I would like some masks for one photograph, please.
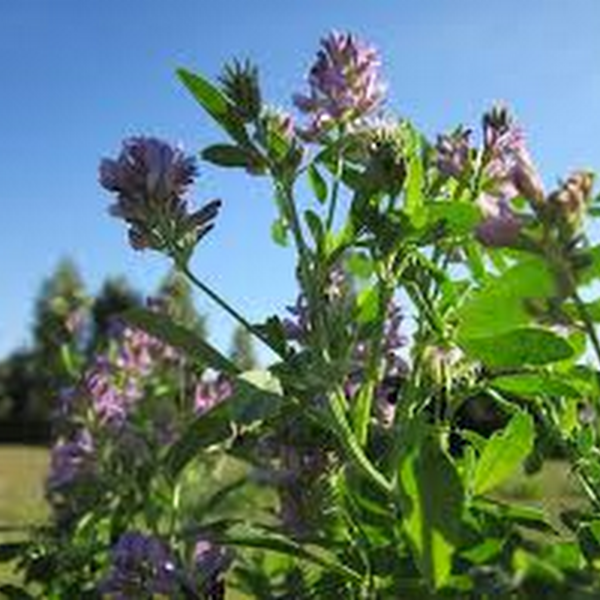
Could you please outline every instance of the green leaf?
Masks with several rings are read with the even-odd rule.
[[[552,583],[559,584],[564,582],[565,576],[561,570],[548,561],[540,557],[528,552],[521,548],[517,548],[514,553],[512,559],[515,576],[521,581],[532,579],[544,583]]]
[[[488,498],[478,498],[473,500],[472,505],[476,510],[492,515],[495,520],[502,521],[506,523],[513,523],[532,530],[547,533],[556,533],[556,530],[545,511],[541,508],[512,502],[504,502]]]
[[[286,538],[269,536],[262,532],[255,535],[251,534],[229,535],[215,538],[215,542],[224,545],[261,549],[282,554],[306,561],[343,576],[356,582],[363,582],[363,576],[340,562],[328,552],[311,550]]]
[[[584,303],[584,306],[588,316],[595,322],[600,322],[600,298],[590,302]],[[579,312],[577,308],[574,303],[566,303],[561,307],[568,315],[575,319],[579,319]]]
[[[201,76],[190,72],[185,69],[178,69],[177,74],[180,79],[197,101],[212,118],[218,124],[236,141],[243,145],[248,145],[250,141],[243,122],[235,113],[227,99],[218,88],[214,86],[207,80]]]
[[[583,284],[588,284],[600,278],[600,245],[597,245],[582,253],[582,261],[585,266],[580,269],[578,280]]]
[[[435,224],[436,222],[443,223],[446,234],[455,236],[466,235],[471,235],[481,219],[481,215],[480,211],[475,205],[462,202],[435,202],[427,206],[428,218],[430,223]]]
[[[374,265],[372,260],[366,253],[360,252],[350,254],[346,261],[346,265],[350,273],[355,276],[362,279],[369,279],[372,275],[374,271]]]
[[[518,412],[510,421],[503,431],[495,433],[488,441],[475,469],[473,491],[475,495],[483,494],[507,480],[516,470],[533,448],[535,431],[533,419],[527,412]]]
[[[546,373],[540,372],[501,376],[494,378],[490,383],[495,389],[528,398],[529,397],[533,398],[541,396],[548,396],[574,398],[581,398],[583,394],[576,386],[570,385],[570,379],[564,380]]]
[[[238,146],[226,144],[215,144],[204,149],[201,153],[202,159],[221,167],[238,168],[242,168],[254,171],[260,170],[261,166],[261,157],[254,151],[242,148]]]
[[[319,248],[323,247],[324,242],[325,238],[325,230],[320,218],[314,211],[310,210],[306,210],[304,214],[305,219],[311,233],[316,244]]]
[[[0,544],[0,563],[9,562],[20,556],[24,550],[29,544],[28,542],[8,542]]]
[[[379,318],[380,304],[380,295],[378,286],[372,286],[363,290],[358,294],[356,302],[358,311],[356,319],[357,319],[357,323],[362,325],[372,323]]]
[[[7,584],[0,586],[0,597],[4,598],[7,600],[35,600],[34,596],[30,595],[27,591],[22,588],[15,586],[11,584]]]
[[[426,211],[424,205],[424,190],[425,176],[421,152],[421,145],[418,133],[411,128],[408,135],[409,141],[407,167],[407,173],[405,187],[406,191],[405,196],[404,212],[410,219],[411,223],[414,227],[419,228],[425,224],[427,217]]]
[[[419,443],[415,445],[404,455],[399,468],[400,502],[403,514],[403,526],[410,543],[415,560],[430,589],[436,590],[443,586],[451,578],[452,559],[459,542],[464,495],[460,477],[448,455],[440,448],[438,439],[431,436],[422,436]]]
[[[478,290],[473,293],[457,311],[459,324],[457,332],[459,339],[488,337],[506,332],[528,324],[532,320],[526,304],[535,300],[544,299],[555,295],[555,282],[553,274],[547,264],[541,258],[531,257],[521,261],[498,277],[492,277]]]
[[[309,183],[314,194],[318,201],[323,205],[327,200],[328,193],[327,184],[324,178],[314,163],[311,163],[308,167],[307,172]]]
[[[165,465],[167,472],[173,479],[198,455],[201,450],[225,440],[241,427],[251,427],[263,420],[275,415],[282,407],[284,399],[279,381],[268,371],[257,370],[244,372],[233,383],[233,392],[227,399],[198,417],[190,424],[181,437],[169,450],[165,458]]]
[[[479,360],[487,366],[493,368],[507,368],[524,366],[543,365],[565,360],[574,355],[574,350],[567,340],[548,330],[537,328],[520,328],[496,336],[461,339],[458,343],[470,357]]]
[[[186,353],[187,356],[204,363],[217,370],[227,375],[234,376],[240,373],[238,367],[206,341],[191,331],[177,324],[173,323],[169,317],[143,308],[133,308],[119,315],[131,326],[138,328],[169,345]]]
[[[286,220],[280,217],[274,220],[271,226],[271,236],[274,242],[280,246],[285,247],[288,245],[288,236],[289,228],[288,224]]]

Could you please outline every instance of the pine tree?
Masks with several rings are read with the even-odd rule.
[[[192,289],[190,284],[184,275],[173,269],[167,273],[160,285],[157,294],[158,299],[165,303],[167,312],[176,323],[185,327],[193,331],[203,338],[207,338],[207,325],[205,316],[199,314],[194,303]]]
[[[122,277],[110,277],[105,280],[92,305],[92,332],[89,347],[93,353],[105,347],[110,335],[112,326],[117,316],[129,309],[142,306],[142,299],[140,294],[134,289],[126,278]]]
[[[71,355],[77,360],[77,356],[82,352],[87,333],[86,328],[88,317],[89,302],[82,279],[75,264],[70,259],[63,259],[52,274],[43,282],[35,304],[33,331],[33,344],[30,355],[33,367],[24,370],[33,374],[35,380],[31,382],[32,393],[24,400],[28,407],[21,407],[16,411],[21,414],[27,414],[36,419],[46,419],[52,409],[54,399],[61,389],[70,383],[71,377],[64,359],[64,349],[68,347]]]
[[[252,336],[245,327],[238,325],[235,329],[233,333],[231,345],[230,356],[231,360],[243,371],[254,369],[258,367],[258,361]]]

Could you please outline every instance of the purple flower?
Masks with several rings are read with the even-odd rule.
[[[136,531],[125,532],[111,551],[111,567],[107,576],[100,585],[100,593],[107,594],[115,600],[121,600],[138,599],[153,594],[160,594],[172,597],[178,592],[178,573],[175,560],[169,548],[157,537]]]
[[[225,400],[231,395],[233,390],[231,382],[220,374],[216,379],[208,381],[202,381],[196,386],[195,395],[195,410],[197,414],[203,414],[218,404]]]
[[[477,202],[485,219],[476,228],[476,236],[482,244],[491,247],[506,247],[514,245],[518,240],[523,224],[519,216],[515,214],[510,205],[510,201],[520,194],[530,201],[535,210],[539,210],[544,202],[545,194],[541,180],[527,149],[523,130],[515,124],[504,106],[496,106],[483,117],[484,153],[484,193],[479,197]]]
[[[484,245],[490,247],[508,247],[513,245],[518,241],[522,227],[522,223],[520,219],[513,211],[505,198],[496,198],[486,194],[479,201],[479,203],[485,218],[476,228],[475,234],[478,240]]]
[[[194,548],[193,557],[194,570],[201,572],[204,579],[212,578],[218,575],[228,568],[231,561],[230,553],[226,549],[211,542],[207,539],[202,538],[197,541]]]
[[[132,406],[140,397],[141,391],[135,381],[129,378],[118,383],[118,373],[106,357],[101,355],[97,357],[92,368],[85,374],[84,385],[90,396],[93,410],[102,424],[118,429],[123,425]]]
[[[195,178],[197,171],[196,160],[192,157],[186,157],[180,149],[174,148],[164,141],[149,137],[133,137],[124,141],[122,150],[117,160],[103,159],[100,168],[100,184],[110,191],[117,192],[120,197],[140,202],[150,202],[158,205],[167,203],[175,197],[181,197]],[[117,205],[115,209],[119,216],[124,216],[120,213],[124,207]]]
[[[351,35],[333,32],[320,43],[322,47],[310,72],[308,80],[310,91],[309,95],[296,94],[293,98],[296,107],[302,112],[313,116],[309,131],[309,135],[317,135],[335,124],[350,123],[358,121],[372,113],[380,106],[384,98],[384,87],[379,78],[380,59],[375,49]]]
[[[509,200],[518,195],[522,195],[532,203],[534,207],[538,207],[543,203],[545,194],[542,181],[534,165],[526,145],[525,137],[522,129],[515,124],[506,108],[502,106],[497,106],[483,116],[484,146],[487,156],[487,163],[485,169],[485,174],[492,187],[492,193]]]
[[[124,141],[122,149],[117,159],[103,159],[100,166],[100,183],[105,189],[116,194],[118,200],[110,208],[111,214],[124,220],[129,226],[130,245],[139,250],[149,248],[172,254],[182,243],[187,251],[213,227],[220,204],[218,200],[212,201],[196,212],[189,214],[186,201],[183,196],[194,179],[197,171],[195,159],[184,154],[179,148],[175,148],[163,141],[152,137],[133,137]]]
[[[46,484],[49,492],[56,492],[91,474],[94,467],[94,444],[90,432],[86,429],[81,429],[68,441],[59,441],[53,448],[51,453],[50,470]]]
[[[469,157],[471,150],[470,142],[471,130],[460,128],[451,134],[443,134],[438,136],[435,148],[435,159],[438,170],[444,175],[448,177],[453,177],[458,179],[463,176],[469,164]]]
[[[290,340],[297,341],[301,343],[305,342],[310,329],[308,310],[308,304],[304,295],[300,294],[297,299],[295,305],[287,307],[287,311],[292,315],[292,318],[284,318],[282,322],[286,337]]]

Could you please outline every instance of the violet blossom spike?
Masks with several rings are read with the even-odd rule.
[[[505,197],[509,200],[518,195],[522,195],[531,202],[534,209],[539,209],[544,202],[545,195],[543,183],[528,150],[523,130],[516,124],[505,107],[496,108],[484,115],[484,139],[485,151],[488,157],[485,172],[486,178],[491,182],[495,195]]]
[[[438,136],[435,148],[435,160],[438,170],[444,175],[448,177],[461,178],[465,173],[469,164],[469,157],[471,150],[470,142],[471,130],[460,128],[451,134],[443,134]]]
[[[83,477],[88,476],[93,472],[94,464],[94,443],[90,432],[86,429],[80,429],[69,441],[59,441],[53,448],[51,454],[50,469],[46,484],[48,491],[52,492],[57,491],[79,480]]]
[[[227,569],[231,560],[230,554],[226,549],[211,542],[207,539],[203,538],[197,540],[194,548],[193,557],[194,568],[202,573],[204,579],[214,578]]]
[[[194,403],[197,414],[203,414],[228,398],[233,393],[233,387],[230,381],[221,374],[216,379],[207,381],[202,381],[196,386]]]
[[[380,107],[384,98],[384,87],[380,79],[380,60],[377,51],[371,46],[359,40],[351,34],[333,32],[321,41],[321,50],[317,53],[317,58],[310,71],[308,81],[310,90],[309,95],[297,94],[293,97],[294,104],[300,111],[312,116],[312,121],[307,134],[318,135],[333,125],[349,124],[364,119]]]
[[[100,584],[100,592],[116,600],[131,600],[158,594],[174,598],[179,590],[179,574],[175,560],[169,548],[159,538],[136,531],[131,531],[123,534],[111,551],[111,564],[109,573]]]
[[[122,150],[116,159],[103,159],[100,166],[99,179],[102,187],[116,195],[116,202],[109,209],[110,214],[125,221],[129,227],[128,233],[131,246],[137,250],[152,249],[165,252],[175,258],[182,256],[187,259],[196,243],[208,230],[216,217],[220,203],[215,200],[199,211],[190,214],[184,196],[197,175],[196,159],[184,154],[182,150],[156,138],[148,137],[133,137],[123,142]]]
[[[484,245],[490,247],[508,247],[513,245],[518,241],[522,227],[522,223],[518,216],[513,212],[505,198],[491,200],[492,209],[488,211],[486,218],[477,226],[475,233],[478,240]]]

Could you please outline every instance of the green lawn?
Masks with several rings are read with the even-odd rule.
[[[23,534],[17,531],[7,532],[6,527],[16,527],[42,523],[48,514],[48,508],[44,499],[44,481],[48,463],[48,451],[42,448],[22,446],[0,446],[0,541],[11,541],[23,538]],[[0,582],[5,583],[17,581],[9,565],[0,565]]]
[[[44,500],[43,485],[48,463],[48,451],[40,448],[21,446],[0,446],[0,541],[16,540],[24,535],[17,532],[7,532],[4,528],[42,523],[48,514],[48,508]],[[576,505],[582,501],[582,496],[574,479],[570,476],[567,466],[561,462],[547,462],[541,472],[532,477],[517,476],[498,493],[503,497],[546,508],[549,512],[553,521],[558,525],[558,516],[562,510]],[[0,583],[15,582],[17,581],[9,565],[0,565]],[[240,598],[236,594],[229,598]]]

